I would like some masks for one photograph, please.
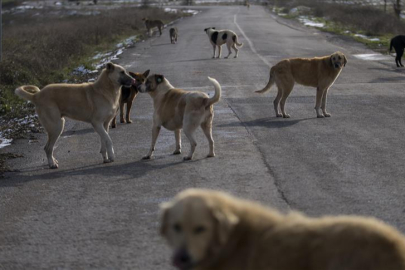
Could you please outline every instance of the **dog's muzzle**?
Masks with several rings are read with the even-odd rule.
[[[191,269],[193,265],[191,256],[189,254],[185,248],[182,248],[175,253],[172,259],[172,262],[173,266],[177,267],[178,269],[183,270]]]

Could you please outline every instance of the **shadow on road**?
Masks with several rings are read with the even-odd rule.
[[[117,175],[124,176],[128,176],[124,180],[128,180],[140,178],[151,171],[155,171],[178,165],[183,163],[183,160],[171,163],[159,164],[155,162],[150,162],[142,160],[121,164],[116,163],[91,165],[73,169],[63,170],[51,170],[46,167],[48,166],[40,166],[28,171],[13,173],[12,179],[2,179],[0,182],[0,188],[21,186],[25,183],[38,180],[55,180],[61,178],[65,178],[69,179],[69,177],[76,178],[79,176],[85,181],[87,180],[92,181],[98,179],[97,175],[104,177],[111,177],[111,179],[116,178]],[[44,172],[36,175],[24,175],[28,172],[37,172],[42,170]],[[120,176],[119,182],[123,180]],[[87,175],[90,179],[85,179]]]
[[[286,128],[294,125],[300,122],[310,120],[317,119],[315,118],[308,118],[293,120],[288,120],[280,118],[274,117],[270,118],[266,118],[256,119],[251,121],[239,122],[233,122],[228,124],[218,125],[218,127],[236,127],[240,126],[251,127],[255,127],[276,128]]]
[[[202,61],[215,60],[219,60],[216,58],[205,58],[201,59],[195,59],[185,60],[173,61],[176,62],[187,62]]]

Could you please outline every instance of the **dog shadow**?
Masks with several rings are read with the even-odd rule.
[[[293,119],[288,119],[273,117],[269,117],[267,118],[262,118],[249,121],[240,122],[238,121],[226,124],[218,125],[218,127],[241,127],[239,126],[248,127],[262,127],[272,129],[288,128],[289,127],[299,123],[303,121],[306,121],[315,119],[317,118],[307,118],[292,120]]]
[[[161,44],[152,44],[151,47],[165,46],[170,45],[174,45],[170,43],[163,43]]]
[[[115,163],[107,164],[94,164],[72,169],[63,170],[59,169],[55,170],[50,170],[47,165],[43,165],[20,172],[14,172],[12,178],[10,179],[5,178],[0,181],[0,188],[13,187],[17,187],[25,184],[26,183],[38,180],[50,180],[55,181],[58,179],[82,176],[83,181],[88,181],[85,176],[90,176],[99,175],[105,177],[109,177],[113,178],[116,177],[118,171],[120,176],[127,176],[123,179],[121,178],[115,181],[124,181],[137,179],[147,174],[152,171],[156,171],[181,164],[184,162],[182,160],[174,162],[162,164],[157,164],[152,162],[148,162],[144,160],[139,160],[122,164]],[[48,170],[44,173],[40,173],[36,175],[24,175],[28,172],[37,172],[42,170]],[[95,176],[91,181],[98,181]]]
[[[184,62],[190,62],[203,61],[218,60],[218,58],[205,58],[201,59],[196,59],[182,60],[174,61],[175,62],[179,62],[177,63]],[[224,58],[219,58],[222,59]]]

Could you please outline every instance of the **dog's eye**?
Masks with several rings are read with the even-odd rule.
[[[195,226],[194,232],[195,234],[199,234],[205,232],[206,230],[207,229],[203,226],[197,226],[196,228]]]
[[[175,232],[180,233],[182,230],[181,225],[180,225],[177,223],[173,225],[173,228]]]

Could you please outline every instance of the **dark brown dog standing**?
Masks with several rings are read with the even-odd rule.
[[[138,93],[138,91],[137,87],[143,83],[146,80],[150,70],[148,70],[143,73],[128,72],[136,81],[136,83],[130,87],[125,87],[124,85],[121,89],[120,106],[119,105],[120,111],[120,122],[129,124],[132,123],[131,118],[130,120],[130,115],[133,102]],[[112,128],[116,128],[116,116],[115,116],[112,121]],[[126,116],[124,120],[124,106],[126,103]],[[117,113],[118,115],[118,110]]]

